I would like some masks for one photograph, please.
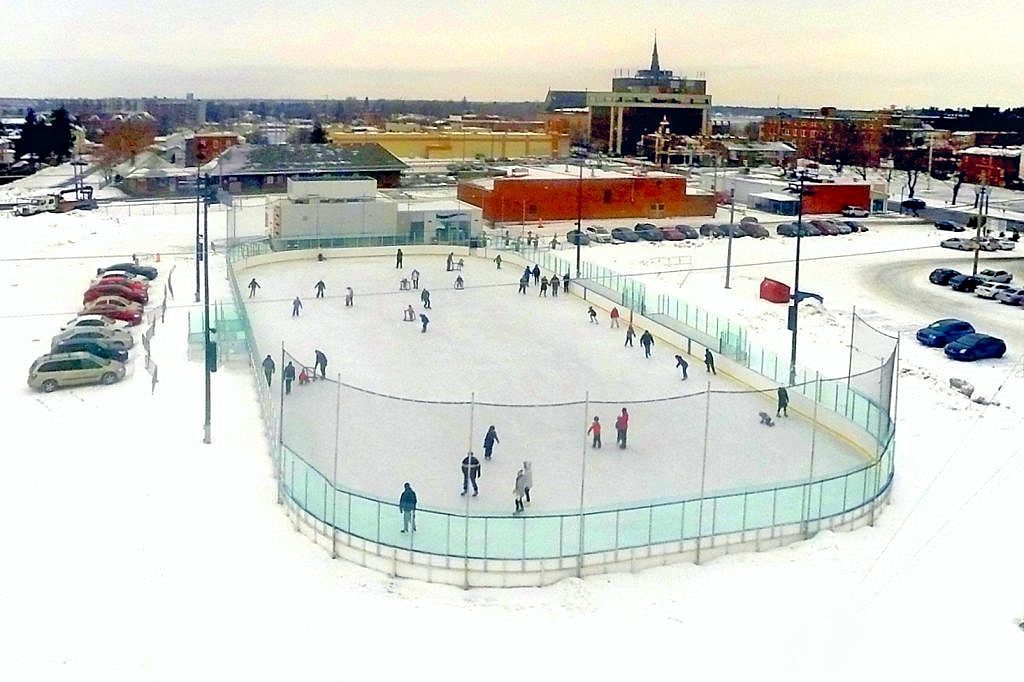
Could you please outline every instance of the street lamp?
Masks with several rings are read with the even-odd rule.
[[[582,212],[582,193],[583,171],[585,159],[580,158],[579,163],[578,196],[577,226],[576,243],[576,278],[578,279],[581,275],[581,252],[582,232],[581,228]]]
[[[977,275],[979,262],[979,258],[981,243],[983,217],[982,213],[985,202],[985,197],[987,190],[986,186],[982,185],[979,190],[978,211],[976,218],[976,232],[972,275]]]
[[[210,310],[209,277],[209,258],[208,207],[212,199],[209,189],[203,194],[203,242],[204,310],[203,321],[204,319],[205,379],[205,406],[204,434],[203,443],[207,444],[211,443],[211,417],[212,407],[211,384],[211,372],[216,371],[217,349],[215,344],[211,343]],[[209,180],[207,176],[205,186],[209,188]]]
[[[792,332],[789,380],[789,385],[794,386],[796,382],[796,369],[798,326],[798,305],[801,298],[799,284],[801,243],[803,231],[802,221],[804,189],[804,183],[806,176],[806,171],[800,171],[798,175],[799,183],[799,195],[795,263],[793,302],[789,309],[788,327]]]
[[[731,259],[733,236],[735,193],[735,188],[730,188],[730,215],[728,239],[727,252],[727,260],[725,284],[726,289],[730,289]]]

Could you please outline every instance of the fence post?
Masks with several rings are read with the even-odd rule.
[[[339,372],[337,376],[336,409],[334,414],[335,424],[335,441],[332,477],[330,483],[332,498],[332,558],[337,558],[337,537],[336,508],[336,499],[339,453],[340,418],[341,402],[341,376]]]
[[[696,555],[696,564],[700,565],[700,555],[702,535],[703,510],[706,478],[706,468],[708,449],[711,391],[711,384],[708,380],[706,390],[706,399],[703,446],[699,499],[698,520]]]
[[[589,391],[585,392],[584,425],[582,440],[581,457],[581,476],[580,491],[579,514],[579,543],[577,557],[577,577],[582,579],[582,572],[585,536],[584,527],[585,522],[584,509],[585,483],[586,467],[587,445],[587,437],[586,426],[590,411],[589,406]]]

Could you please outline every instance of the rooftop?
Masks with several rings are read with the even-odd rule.
[[[230,148],[217,159],[205,165],[204,170],[220,174],[316,172],[327,172],[336,171],[340,173],[379,171],[401,171],[408,166],[377,143],[354,143],[337,146],[320,144],[264,145],[238,145]]]
[[[491,166],[496,170],[504,170],[506,174],[501,176],[472,179],[466,182],[488,189],[493,189],[495,179],[506,180],[528,181],[557,180],[578,180],[580,176],[579,166],[562,164],[546,164],[548,165],[512,166]],[[583,168],[583,179],[634,179],[638,177],[681,178],[679,174],[669,173],[653,169],[647,170],[640,176],[631,170],[621,167],[600,167],[588,165]]]

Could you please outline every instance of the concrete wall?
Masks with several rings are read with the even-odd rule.
[[[324,237],[354,235],[380,234],[395,235],[397,227],[397,205],[391,200],[372,201],[296,203],[283,201],[267,210],[280,212],[280,237],[291,237],[319,235]]]

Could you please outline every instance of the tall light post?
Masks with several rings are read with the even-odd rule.
[[[197,146],[196,157],[196,178],[195,182],[196,200],[196,233],[195,246],[196,250],[195,269],[195,290],[194,299],[197,304],[200,300],[200,262],[202,259],[202,245],[200,231],[200,207],[202,194],[201,189],[200,169],[201,165],[198,156],[198,148]]]
[[[800,171],[798,176],[799,180],[799,190],[798,213],[795,262],[793,302],[789,309],[788,326],[791,331],[791,347],[789,385],[793,386],[796,382],[796,370],[798,327],[798,306],[800,299],[799,281],[801,244],[803,229],[802,222],[804,187],[806,171]]]
[[[211,198],[206,190],[203,194],[203,257],[204,295],[204,347],[205,351],[204,432],[203,443],[207,444],[211,443],[211,419],[212,407],[211,384],[211,372],[216,371],[217,350],[216,345],[211,343],[209,279],[209,257],[208,208]],[[207,176],[205,186],[209,188],[209,180]]]
[[[578,279],[581,275],[581,252],[582,232],[581,228],[582,212],[582,193],[583,171],[585,159],[580,158],[579,163],[578,196],[577,226],[576,243],[576,278]]]
[[[982,185],[979,191],[978,209],[978,213],[976,217],[976,231],[972,275],[977,275],[979,263],[979,256],[981,249],[982,226],[983,220],[983,208],[985,204],[985,197],[987,190],[986,186]]]
[[[730,289],[731,259],[733,236],[733,231],[735,188],[730,188],[730,215],[728,239],[727,250],[727,260],[725,284],[726,289]]]

